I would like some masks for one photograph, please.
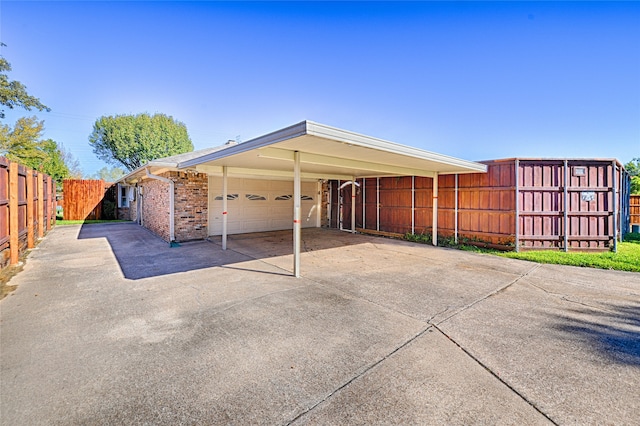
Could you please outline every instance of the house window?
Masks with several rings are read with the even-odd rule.
[[[293,196],[289,194],[284,194],[286,195],[281,195],[276,197],[275,200],[280,201],[292,200]],[[301,195],[301,200],[306,201],[313,201],[313,197],[308,195]]]
[[[238,198],[238,194],[227,194],[227,200],[231,201],[233,200],[237,200]],[[221,195],[217,195],[214,199],[217,201],[221,201],[223,200],[223,196]]]
[[[246,194],[245,196],[248,200],[255,201],[264,201],[268,199],[264,196],[255,194]]]
[[[130,187],[121,185],[120,187],[119,185],[118,207],[126,208],[129,207],[129,193]]]

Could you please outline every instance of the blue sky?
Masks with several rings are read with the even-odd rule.
[[[53,110],[35,114],[45,121],[45,137],[61,142],[78,160],[88,175],[106,165],[94,156],[87,140],[96,119],[102,115],[161,112],[185,123],[196,149],[219,145],[233,138],[247,140],[305,119],[436,152],[472,160],[518,157],[578,157],[617,158],[624,163],[640,155],[640,2],[550,2],[516,3],[509,2],[307,3],[285,2],[16,2],[0,1],[0,40],[7,45],[0,52],[14,66],[9,78],[18,80]],[[8,110],[4,123],[11,124],[29,111]]]

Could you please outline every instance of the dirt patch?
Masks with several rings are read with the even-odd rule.
[[[12,266],[8,266],[4,268],[0,271],[0,300],[8,295],[18,287],[14,285],[9,285],[10,279],[17,274],[23,269],[23,263],[22,261],[16,265]]]

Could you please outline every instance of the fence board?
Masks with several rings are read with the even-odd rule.
[[[44,225],[44,219],[35,219],[45,214],[44,209],[48,208],[51,212],[51,207],[39,201],[44,199],[55,200],[55,182],[49,176],[38,173],[17,163],[10,161],[4,157],[0,157],[0,269],[8,265],[17,263],[21,254],[28,248],[33,248],[35,244],[35,233],[40,224]],[[39,236],[43,236],[45,232],[51,229],[53,223],[51,222],[42,229],[42,235],[37,231]],[[46,179],[47,187],[39,188],[37,184],[40,179]],[[51,218],[51,213],[45,217]]]
[[[64,196],[63,211],[64,220],[88,220],[101,219],[102,215],[102,201],[106,190],[112,184],[107,184],[102,180],[76,180],[66,179],[63,183],[63,192]]]
[[[458,236],[479,240],[506,248],[513,248],[516,241],[516,216],[518,221],[520,248],[527,249],[539,248],[564,249],[566,234],[567,249],[587,250],[607,250],[616,234],[615,221],[618,236],[627,229],[621,219],[625,214],[628,203],[625,193],[621,188],[627,174],[610,160],[567,160],[568,181],[565,185],[565,160],[510,159],[487,162],[487,173],[459,174],[457,195],[458,207]],[[381,177],[378,191],[380,206],[376,205],[376,179],[366,179],[365,213],[367,222],[361,228],[375,230],[379,207],[380,231],[402,234],[412,231],[412,218],[414,233],[431,233],[433,204],[432,177],[414,177],[414,209],[412,217],[411,177]],[[455,177],[451,175],[439,176],[438,213],[438,235],[453,236],[456,230],[456,200]],[[337,191],[337,182],[333,181],[330,186],[332,191],[332,215],[338,216],[338,196],[348,197],[345,190]],[[631,202],[631,223],[640,224],[640,196],[634,196]],[[358,196],[356,207],[361,223],[362,197]],[[349,214],[351,205],[342,207],[343,213]],[[619,182],[614,193],[613,179]],[[516,162],[518,166],[518,182],[516,182]],[[520,209],[516,215],[516,200]],[[565,207],[565,186],[567,198]],[[565,209],[567,216],[565,230]]]
[[[630,224],[640,225],[640,195],[631,195],[630,198],[629,210],[630,216]]]

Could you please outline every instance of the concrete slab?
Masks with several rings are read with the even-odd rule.
[[[302,279],[290,277],[292,262],[290,232],[233,236],[224,252],[216,240],[187,243],[173,249],[138,225],[126,223],[55,228],[30,256],[23,272],[11,280],[19,289],[0,302],[0,424],[207,424],[374,423],[467,424],[471,423],[544,424],[548,417],[559,423],[633,423],[637,420],[640,354],[638,325],[639,275],[549,266],[412,244],[405,242],[325,230],[303,230]]]
[[[634,424],[640,422],[640,274],[547,265],[543,265],[514,285],[440,324],[439,328],[463,347],[480,362],[521,394],[558,424]]]
[[[458,425],[482,424],[545,425],[553,423],[466,355],[463,350],[434,328],[429,328],[425,333],[394,354],[385,362],[380,364],[321,404],[308,415],[301,418],[293,424],[332,424],[339,418],[341,423],[366,425],[377,424],[435,424]]]

